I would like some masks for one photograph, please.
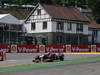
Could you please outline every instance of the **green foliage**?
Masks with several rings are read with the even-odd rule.
[[[31,5],[36,4],[40,1],[38,0],[8,0],[8,3],[11,4],[22,5],[26,5],[30,4]]]
[[[100,24],[100,0],[98,0],[95,4],[95,5],[93,9],[93,13],[98,24]]]
[[[51,4],[60,5],[64,5],[76,7],[76,6],[81,7],[87,7],[87,6],[93,10],[93,14],[98,23],[100,22],[100,0],[6,0],[9,4],[13,4],[22,5],[28,5],[28,4],[32,5],[36,5],[38,3],[44,3]]]
[[[55,4],[61,5],[65,5],[66,4],[70,6],[81,6],[86,4],[87,1],[91,8],[92,6],[90,5],[94,5],[95,1],[96,0],[8,0],[8,3],[13,4],[21,5],[26,4],[26,5],[29,4],[36,4],[40,2],[41,3]]]

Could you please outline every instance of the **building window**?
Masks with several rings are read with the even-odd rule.
[[[92,36],[97,37],[98,33],[97,30],[93,30],[92,35]]]
[[[64,23],[62,22],[57,22],[57,30],[63,30],[64,28]]]
[[[43,22],[43,29],[47,29],[47,22]]]
[[[35,30],[36,28],[36,27],[35,23],[31,23],[31,30]]]
[[[72,23],[67,23],[67,29],[68,31],[72,30]]]
[[[41,9],[37,9],[37,15],[41,15]]]
[[[77,23],[77,31],[79,31],[83,32],[83,24],[79,23]]]

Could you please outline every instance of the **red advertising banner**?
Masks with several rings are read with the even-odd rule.
[[[36,45],[17,45],[17,53],[35,53],[39,51],[36,49],[38,49]]]
[[[35,53],[40,52],[41,53],[53,51],[54,52],[64,52],[68,53],[73,52],[100,52],[100,45],[38,45],[40,46],[36,45],[0,45],[0,51],[7,52],[11,53],[10,52],[24,53]]]
[[[65,49],[64,45],[46,45],[46,52],[52,51],[55,52],[64,52],[64,47]]]
[[[71,52],[91,52],[91,47],[88,45],[71,45]]]
[[[100,52],[100,45],[96,45],[96,52]]]
[[[0,45],[0,51],[4,51],[10,53],[11,52],[10,47],[9,45]]]

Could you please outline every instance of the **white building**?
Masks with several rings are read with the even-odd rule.
[[[92,19],[90,24],[89,27],[89,44],[100,44],[100,25],[98,24]]]
[[[59,6],[55,5],[39,4],[34,9],[31,13],[30,13],[25,22],[25,27],[28,29],[26,29],[28,34],[33,37],[33,43],[36,44],[88,44],[88,33],[89,35],[88,31],[89,19],[80,12],[77,8],[67,7]]]
[[[0,44],[17,44],[21,43],[21,39],[22,39],[21,35],[23,34],[22,27],[23,24],[16,18],[13,16],[9,14],[0,14]]]
[[[87,44],[100,44],[100,25],[96,23],[96,22],[93,18],[92,14],[92,10],[89,8],[87,8],[83,9],[81,8],[79,9],[80,11],[81,12],[88,17],[90,21],[88,33],[89,33],[88,41],[89,43]]]

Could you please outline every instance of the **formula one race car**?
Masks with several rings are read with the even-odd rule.
[[[53,54],[47,53],[49,54],[45,54],[40,56],[36,56],[36,58],[32,61],[37,63],[40,62],[49,62],[60,61],[64,61],[64,54],[62,53],[51,53]]]

